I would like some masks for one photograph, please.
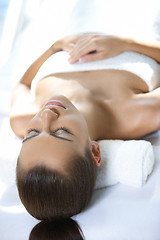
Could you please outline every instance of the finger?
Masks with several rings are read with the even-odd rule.
[[[90,44],[86,45],[80,48],[77,46],[75,50],[75,47],[70,55],[69,61],[70,63],[74,63],[84,56],[87,55],[92,52],[96,51],[95,47],[93,45]]]
[[[102,53],[100,52],[93,52],[95,53],[88,54],[84,56],[79,59],[80,62],[89,62],[103,59],[104,58]]]
[[[75,45],[75,47],[73,49],[70,53],[70,60],[73,62],[77,61],[82,56],[88,54],[88,53],[93,51],[97,49],[96,48],[92,37],[90,36],[82,36]]]
[[[77,51],[77,49],[81,48],[84,44],[85,46],[85,40],[84,36],[80,36],[82,35],[75,37],[74,41],[72,41],[72,43],[74,46],[74,47],[70,52],[69,54],[71,55],[75,55]]]
[[[87,54],[87,51],[90,51],[91,48],[93,48],[93,42],[89,39],[91,38],[89,38],[84,36],[80,38],[75,45],[75,49],[74,47],[73,51],[70,52],[71,57],[72,56],[80,54],[84,54],[83,50],[84,51],[85,50]]]

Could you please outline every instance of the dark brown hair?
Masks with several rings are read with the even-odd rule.
[[[69,219],[56,221],[54,222],[45,222],[43,221],[37,224],[32,230],[29,237],[29,240],[84,240],[84,236],[81,229],[77,223],[77,222],[71,219],[71,218]]]
[[[49,169],[43,166],[38,166],[33,168],[27,172],[22,169],[19,160],[17,166],[17,185],[19,193],[20,198],[25,207],[30,214],[37,219],[42,220],[49,222],[57,220],[67,219],[81,212],[86,207],[90,200],[93,192],[96,176],[96,167],[92,159],[91,152],[87,149],[84,157],[80,156],[77,156],[72,159],[68,165],[67,169],[67,176],[57,171]]]

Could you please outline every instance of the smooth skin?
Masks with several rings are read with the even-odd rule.
[[[69,62],[72,64],[78,61],[84,62],[107,58],[115,56],[124,51],[134,51],[148,56],[160,63],[160,42],[148,43],[143,43],[137,40],[121,38],[117,36],[111,36],[92,34],[79,34],[77,35],[71,35],[57,41],[40,56],[27,70],[13,92],[12,97],[10,120],[11,126],[16,135],[26,139],[32,135],[35,137],[24,140],[20,155],[23,166],[26,170],[38,164],[47,164],[48,167],[61,169],[65,169],[65,165],[74,153],[83,153],[86,146],[90,148],[95,164],[99,167],[101,160],[99,147],[96,140],[105,139],[137,139],[147,134],[160,129],[160,89],[157,82],[153,84],[154,91],[148,92],[148,87],[144,80],[130,72],[118,70],[103,70],[79,72],[72,72],[52,74],[44,78],[38,83],[36,88],[35,99],[32,99],[30,91],[32,81],[43,63],[53,54],[61,50],[68,51],[70,55]],[[61,101],[66,108],[63,108],[59,106],[43,107],[50,99]],[[67,138],[70,142],[61,138]]]

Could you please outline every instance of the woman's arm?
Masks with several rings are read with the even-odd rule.
[[[146,42],[135,39],[127,39],[125,40],[126,42],[126,46],[127,44],[128,51],[134,51],[140,53],[149,57],[155,60],[159,63],[160,63],[160,41],[156,41],[148,42],[146,40]]]
[[[25,128],[29,121],[33,118],[37,111],[37,107],[35,103],[34,103],[30,93],[31,85],[32,81],[40,68],[45,61],[52,55],[60,50],[56,43],[54,44],[49,48],[37,59],[33,62],[24,74],[22,78],[21,78],[19,82],[14,89],[12,95],[11,100],[10,121],[11,126],[16,135],[22,137],[24,136],[24,132]]]
[[[111,36],[95,34],[82,34],[84,35],[79,35],[79,38],[70,53],[70,57],[69,61],[70,63],[74,63],[79,60],[83,62],[98,60],[115,56],[125,51],[134,51],[148,56],[160,63],[160,42],[157,41],[153,42],[145,42],[139,41],[135,39],[124,38],[116,36]]]
[[[50,48],[49,48],[38,58],[33,62],[24,74],[21,79],[19,83],[24,85],[30,89],[32,81],[36,75],[38,71],[42,65],[50,56],[59,51],[59,49],[55,47],[54,43]]]

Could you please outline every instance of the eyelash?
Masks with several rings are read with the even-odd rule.
[[[39,130],[33,128],[29,128],[31,129],[27,130],[27,134],[31,133],[32,131],[35,132],[39,133]]]
[[[57,129],[52,132],[53,133],[55,133],[59,130],[63,130],[68,133],[71,134],[71,132],[67,129],[65,127],[61,127]],[[27,134],[31,133],[33,130],[33,132],[40,133],[40,131],[36,129],[32,128],[30,128],[27,132]]]

